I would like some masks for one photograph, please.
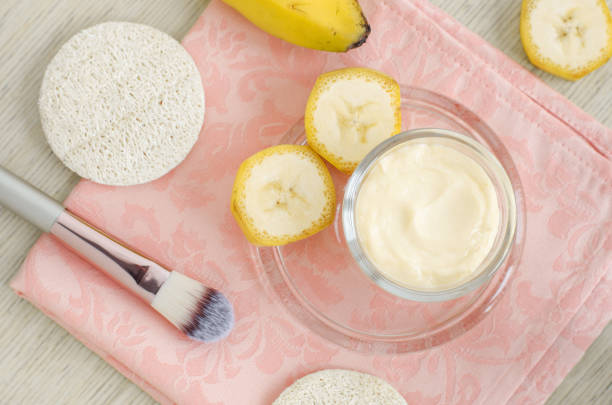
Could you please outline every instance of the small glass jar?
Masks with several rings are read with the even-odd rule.
[[[494,155],[483,145],[473,139],[449,130],[428,128],[407,131],[394,136],[381,143],[364,158],[354,172],[346,185],[342,207],[342,222],[345,238],[350,251],[359,266],[372,281],[385,290],[399,297],[415,301],[427,302],[452,300],[466,294],[491,279],[495,273],[505,262],[514,242],[517,224],[517,207],[511,182],[504,168]],[[455,285],[446,286],[442,289],[417,289],[389,278],[369,259],[360,242],[356,220],[356,209],[360,189],[369,172],[381,158],[396,148],[406,144],[415,142],[447,146],[469,157],[482,167],[490,178],[496,192],[500,216],[498,228],[493,244],[487,255],[477,269],[467,278],[461,280]]]

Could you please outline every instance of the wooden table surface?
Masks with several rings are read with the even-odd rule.
[[[63,200],[78,181],[77,176],[62,166],[46,144],[39,121],[37,106],[38,92],[45,66],[63,43],[79,30],[102,21],[121,20],[148,24],[167,32],[176,38],[181,38],[205,8],[207,0],[1,0],[0,9],[0,164],[27,180],[59,200]],[[8,282],[18,269],[39,233],[34,227],[0,207],[0,324],[2,328],[0,339],[0,404],[154,404],[152,399],[48,318],[10,290]],[[430,0],[524,66],[607,126],[612,126],[612,62],[578,82],[568,82],[539,71],[529,64],[523,52],[518,33],[520,0]],[[612,404],[612,325],[608,326],[549,399],[547,404]]]

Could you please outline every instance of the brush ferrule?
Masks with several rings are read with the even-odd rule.
[[[151,304],[153,299],[170,274],[164,267],[145,256],[133,250],[74,215],[64,210],[51,228],[50,232],[69,246],[79,255],[86,259],[124,286]]]

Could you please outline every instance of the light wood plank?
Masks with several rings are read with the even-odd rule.
[[[102,21],[124,20],[150,24],[178,38],[182,37],[204,9],[208,0],[3,0],[0,4],[0,98],[0,164],[31,182],[59,200],[63,200],[79,179],[62,166],[47,146],[39,123],[36,100],[44,68],[61,44],[78,30]],[[7,285],[39,234],[34,228],[0,207],[0,322],[3,326],[0,345],[0,402],[10,404],[153,404],[152,399],[29,304],[15,296]],[[457,0],[431,0],[436,4],[537,75],[606,125],[612,126],[612,63],[576,83],[567,82],[537,70],[526,61],[518,36],[519,1]],[[572,403],[607,404],[612,396],[612,328],[609,324],[606,329],[547,402],[551,405]]]

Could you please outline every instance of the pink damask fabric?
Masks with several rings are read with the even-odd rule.
[[[207,95],[206,120],[198,142],[185,161],[170,174],[150,184],[124,188],[103,186],[82,180],[65,203],[81,216],[176,270],[223,290],[235,304],[237,326],[225,341],[207,345],[188,340],[145,305],[47,235],[40,237],[11,286],[163,404],[268,404],[294,379],[321,368],[350,368],[378,375],[393,384],[411,404],[542,404],[609,320],[612,308],[612,133],[447,15],[422,0],[361,0],[362,5],[374,31],[365,45],[345,54],[329,54],[296,47],[261,32],[220,1],[214,0],[182,42],[199,67]],[[228,210],[233,177],[241,161],[255,151],[274,144],[302,116],[309,90],[318,74],[341,66],[369,66],[394,76],[402,84],[424,87],[460,101],[490,125],[511,152],[524,186],[527,211],[526,242],[523,261],[507,291],[491,314],[469,332],[448,344],[423,352],[395,356],[358,354],[341,348],[319,337],[294,320],[262,287],[249,257],[249,247]]]

